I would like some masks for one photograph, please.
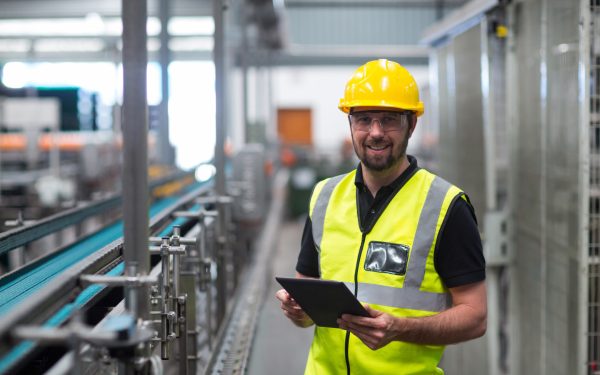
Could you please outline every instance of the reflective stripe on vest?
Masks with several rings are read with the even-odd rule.
[[[426,270],[426,262],[433,243],[436,230],[436,225],[445,196],[452,185],[436,175],[432,182],[419,218],[416,234],[408,265],[403,287],[399,288],[363,283],[359,283],[358,294],[357,298],[361,301],[373,304],[410,309],[436,312],[445,311],[451,304],[450,293],[436,293],[421,291],[420,289]],[[314,243],[320,254],[326,210],[332,194],[336,186],[346,175],[340,175],[327,180],[315,203],[311,217]],[[355,289],[353,283],[346,283],[351,291]]]
[[[332,192],[337,185],[347,174],[336,176],[328,179],[325,184],[318,197],[314,207],[311,219],[312,221],[313,239],[318,252],[320,252],[321,240],[322,242],[324,224],[326,211]]]

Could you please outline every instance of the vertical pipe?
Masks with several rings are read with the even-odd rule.
[[[213,10],[215,27],[214,38],[215,89],[216,97],[216,131],[215,160],[216,172],[215,185],[216,195],[220,197],[225,195],[225,165],[224,144],[226,129],[225,106],[225,90],[226,86],[225,77],[225,43],[224,22],[225,0],[213,0]],[[218,215],[217,220],[217,279],[218,293],[217,316],[221,319],[225,316],[227,301],[226,291],[227,287],[226,270],[225,225],[223,211],[223,205],[217,202]]]
[[[173,295],[175,298],[179,297],[180,293],[179,279],[180,273],[180,254],[174,254],[173,257]]]
[[[509,165],[514,166],[518,165],[518,142],[520,134],[520,118],[519,113],[520,93],[518,48],[518,40],[514,31],[517,27],[517,4],[512,3],[507,7],[508,33],[506,48],[506,93],[515,93],[506,97],[506,109],[507,143],[509,159]],[[520,302],[524,297],[524,292],[517,283],[518,277],[518,269],[513,261],[508,268],[508,278],[512,281],[509,283],[508,318],[509,345],[508,361],[511,373],[518,375],[521,363],[522,344],[524,340],[521,336],[524,328],[523,322],[519,319],[522,309]],[[516,259],[516,252],[518,228],[519,221],[516,214],[518,186],[518,173],[508,173],[508,191],[506,204],[509,209],[507,219],[508,259]]]
[[[186,375],[188,374],[188,347],[187,343],[188,337],[187,331],[186,304],[187,302],[185,297],[180,298],[178,297],[178,307],[180,314],[178,317],[178,329],[180,333],[179,342],[179,374]]]
[[[268,132],[270,141],[274,143],[277,142],[278,138],[277,111],[275,107],[274,97],[274,86],[272,56],[271,52],[269,50],[267,57],[268,61],[267,68],[267,77],[268,95],[267,100],[268,120]]]
[[[168,25],[170,18],[170,13],[169,0],[160,0],[160,13],[159,13],[161,25],[160,40],[160,52],[159,57],[161,69],[161,90],[160,119],[158,131],[158,149],[159,153],[158,158],[160,163],[166,165],[170,165],[174,164],[173,157],[169,140],[169,116],[168,112],[169,94],[169,79],[168,68],[171,61],[171,55],[169,45],[170,36],[168,30]]]
[[[540,55],[540,83],[539,87],[540,105],[539,121],[538,125],[540,130],[540,173],[539,177],[541,182],[539,194],[540,216],[540,288],[540,303],[541,307],[539,324],[541,328],[538,340],[540,344],[539,367],[541,374],[546,374],[549,360],[548,346],[547,342],[548,322],[548,316],[551,309],[548,298],[549,294],[550,280],[548,273],[550,261],[550,253],[548,250],[548,221],[547,206],[549,203],[547,198],[548,180],[548,109],[548,29],[548,1],[541,1],[539,6],[541,6],[540,23],[540,34],[541,38]]]
[[[253,139],[252,129],[250,129],[250,125],[248,119],[248,60],[247,56],[248,50],[248,42],[247,27],[248,23],[246,11],[244,7],[241,7],[242,40],[241,57],[242,81],[242,101],[243,133],[243,138],[246,144],[257,140]]]
[[[579,316],[578,331],[582,333],[590,331],[589,323],[590,319],[589,302],[590,291],[594,292],[596,288],[590,282],[589,270],[591,241],[589,229],[591,225],[590,216],[590,192],[591,188],[590,169],[590,160],[592,151],[597,151],[591,139],[591,132],[594,127],[590,126],[592,108],[590,99],[591,95],[591,72],[592,68],[591,47],[593,42],[592,17],[592,11],[589,0],[580,0],[579,6],[581,25],[579,29],[579,111],[580,115],[579,122],[579,196],[578,205],[579,221],[578,225],[580,270],[577,304],[580,308],[578,312]],[[586,334],[580,334],[577,344],[577,354],[576,363],[580,364],[575,373],[581,375],[587,374],[588,350],[588,339]],[[598,74],[596,66],[593,73]],[[597,29],[600,25],[594,24]]]
[[[148,213],[147,148],[147,103],[146,99],[147,39],[146,31],[147,13],[147,0],[122,0],[123,46],[123,156],[122,178],[124,231],[124,257],[127,276],[148,275],[149,267],[148,238]],[[126,295],[126,306],[138,319],[149,320],[149,295],[147,287],[131,288]]]
[[[215,161],[216,171],[215,186],[217,195],[221,196],[225,194],[224,147],[224,143],[226,135],[225,100],[226,96],[225,91],[226,86],[225,81],[225,57],[224,12],[225,7],[224,0],[213,0],[213,12],[215,28],[214,35],[214,45],[213,56],[215,68],[215,83],[216,105],[216,128]]]
[[[209,349],[212,350],[212,337],[213,333],[212,322],[212,285],[210,271],[210,263],[208,263],[209,255],[207,249],[206,239],[208,235],[207,232],[206,217],[202,210],[199,216],[200,229],[201,228],[199,235],[200,239],[199,253],[200,259],[200,278],[199,282],[201,291],[205,292],[205,307],[206,327]],[[197,353],[196,349],[195,353]]]
[[[180,278],[181,276],[180,271],[181,254],[173,254],[173,270],[172,279],[173,287],[171,295],[173,302],[173,307],[175,312],[176,320],[181,319],[181,311],[179,310],[181,306],[178,300],[181,297],[180,292]],[[177,337],[184,336],[186,335],[184,330],[183,332],[179,330],[179,326],[176,321],[173,327]]]
[[[481,80],[483,116],[484,166],[485,180],[485,200],[486,204],[485,209],[486,212],[497,210],[496,187],[496,176],[495,127],[495,117],[494,96],[490,88],[492,87],[490,45],[488,34],[489,25],[488,20],[485,16],[480,24],[481,52],[480,60],[481,68]]]
[[[2,100],[0,100],[0,122],[1,120],[4,124],[4,116],[3,111],[4,109]],[[3,74],[3,65],[4,64],[0,63],[0,88],[4,88],[4,86],[2,82]],[[0,148],[0,187],[2,184],[2,155],[2,151]],[[2,189],[0,189],[0,204],[2,201]]]
[[[491,85],[491,62],[488,32],[489,26],[487,17],[483,17],[480,26],[480,48],[481,84],[483,119],[484,165],[485,183],[485,204],[484,215],[488,215],[497,209],[496,198],[496,187],[495,176],[496,172],[494,140],[494,118],[494,100],[490,89]],[[488,268],[489,275],[486,279],[487,283],[488,321],[488,329],[491,334],[487,335],[488,351],[489,360],[487,366],[487,374],[492,375],[499,375],[499,334],[500,330],[499,323],[499,281],[500,271],[499,267]],[[483,231],[493,231],[491,227],[485,226]]]
[[[181,254],[173,254],[173,294],[174,298],[178,298],[180,295],[180,290]],[[174,226],[173,231],[173,237],[175,240],[170,244],[173,246],[178,247],[182,244],[180,242],[181,230],[180,226]]]
[[[171,299],[171,295],[169,287],[169,281],[170,277],[169,272],[170,267],[169,258],[170,256],[168,251],[169,247],[168,238],[163,238],[163,241],[161,245],[161,292],[162,300],[161,323],[161,357],[164,361],[169,359],[169,332],[170,334],[168,316],[171,310],[170,305]]]

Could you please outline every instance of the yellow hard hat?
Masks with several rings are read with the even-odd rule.
[[[338,108],[348,114],[353,107],[379,107],[400,109],[414,111],[418,117],[424,113],[424,105],[419,99],[419,93],[417,85],[412,75],[398,63],[385,59],[381,59],[368,62],[357,69],[346,85],[344,97],[340,99]]]

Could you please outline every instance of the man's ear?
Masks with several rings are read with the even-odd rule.
[[[409,137],[411,137],[416,127],[417,123],[417,117],[416,115],[412,115],[411,118],[411,123],[409,129]]]

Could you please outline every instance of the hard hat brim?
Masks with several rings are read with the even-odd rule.
[[[367,100],[369,101],[362,100],[359,102],[345,102],[344,99],[340,99],[338,107],[343,113],[349,114],[352,108],[359,107],[370,107],[387,108],[401,110],[407,110],[415,112],[417,116],[421,116],[424,112],[424,106],[423,102],[418,102],[416,106],[414,105],[408,105],[405,103],[392,103],[388,101]]]

